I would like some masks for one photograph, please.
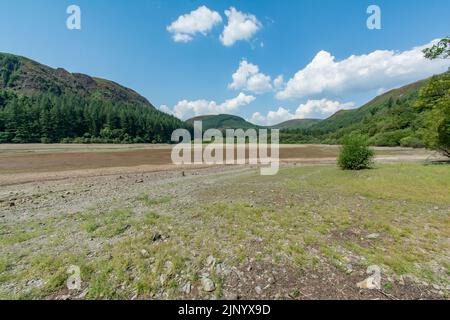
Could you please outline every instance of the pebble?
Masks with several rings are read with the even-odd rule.
[[[208,292],[213,292],[215,289],[215,285],[213,281],[211,279],[207,278],[202,278],[201,281],[203,291]]]
[[[263,291],[260,286],[256,286],[258,287],[255,287],[255,290],[258,295],[260,295],[264,292]]]
[[[182,292],[186,294],[190,294],[192,290],[192,286],[190,282],[186,283],[181,289],[181,293]]]

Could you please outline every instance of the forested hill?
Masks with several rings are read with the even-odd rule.
[[[234,115],[224,114],[219,115],[208,115],[195,117],[187,120],[186,121],[188,124],[193,125],[195,121],[202,121],[202,130],[215,129],[223,130],[228,129],[256,129],[260,127],[251,123],[240,117]]]
[[[110,81],[75,73],[70,73],[63,69],[54,69],[26,58],[0,52],[0,143],[73,142],[87,143],[96,142],[128,143],[147,142],[169,142],[173,130],[188,126],[183,122],[154,108],[149,101],[132,90]]]
[[[358,109],[340,111],[332,116],[304,130],[289,130],[282,132],[281,140],[285,143],[296,143],[300,142],[338,144],[342,138],[351,133],[359,133],[367,136],[371,145],[380,146],[399,146],[420,147],[425,145],[427,124],[426,120],[428,111],[417,107],[421,91],[429,85],[431,79],[425,79],[382,94]],[[447,84],[443,91],[448,93],[450,89],[449,84],[450,71],[433,77],[432,80]]]

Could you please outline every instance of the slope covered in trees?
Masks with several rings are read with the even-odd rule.
[[[449,82],[443,80],[449,78],[450,72],[446,72],[431,79],[423,80],[388,92],[377,97],[362,107],[357,109],[340,111],[331,117],[316,124],[306,130],[290,130],[283,132],[282,136],[289,137],[289,142],[316,142],[333,144],[340,143],[342,139],[351,133],[357,133],[367,136],[371,145],[380,146],[401,146],[420,147],[426,145],[427,120],[430,108],[422,108],[418,106],[422,93],[433,81],[441,84],[440,95],[448,95],[449,87]]]
[[[171,134],[177,128],[189,127],[185,123],[156,109],[144,98],[132,90],[107,80],[95,78],[80,74],[72,74],[62,69],[53,69],[28,59],[7,54],[0,54],[0,143],[73,142],[83,142],[138,143],[142,142],[157,143],[170,142]]]
[[[203,130],[207,130],[212,128],[221,130],[230,129],[256,129],[260,127],[251,123],[240,117],[232,115],[224,114],[219,115],[208,115],[195,117],[190,119],[186,121],[188,124],[193,125],[194,121],[202,121]]]

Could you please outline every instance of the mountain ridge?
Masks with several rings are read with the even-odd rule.
[[[133,90],[120,85],[112,81],[79,73],[71,73],[62,68],[52,68],[30,59],[10,54],[0,53],[0,143],[143,143],[171,143],[171,133],[178,128],[190,128],[186,123],[157,109],[146,99]]]
[[[114,102],[133,104],[142,104],[152,108],[155,108],[149,101],[130,88],[125,87],[113,81],[76,72],[70,72],[62,68],[53,68],[28,58],[21,56],[0,52],[0,65],[4,66],[0,75],[0,90],[5,89],[20,93],[29,96],[41,93],[51,93],[56,95],[73,94],[85,97],[93,96],[97,95],[104,99]]]

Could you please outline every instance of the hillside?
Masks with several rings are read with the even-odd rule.
[[[392,107],[392,103],[398,100],[408,101],[412,101],[416,100],[419,89],[426,83],[426,80],[422,80],[397,89],[391,90],[381,95],[376,97],[368,103],[357,109],[339,111],[330,117],[313,126],[314,129],[319,129],[327,132],[339,130],[339,129],[348,127],[356,123],[361,121],[366,117],[373,116],[382,111],[386,107]]]
[[[317,119],[292,119],[294,120],[289,120],[276,125],[270,127],[270,128],[283,130],[300,129],[308,129],[312,127],[312,126],[321,122],[323,120]]]
[[[202,121],[203,125],[203,130],[207,130],[213,128],[221,130],[230,129],[250,129],[254,128],[256,129],[260,127],[251,123],[240,117],[232,115],[222,114],[220,115],[212,115],[200,116],[192,118],[186,121],[189,125],[193,125],[194,121]]]
[[[116,103],[135,104],[146,105],[153,108],[149,101],[134,91],[108,80],[93,77],[78,73],[71,73],[62,68],[54,69],[27,58],[4,53],[0,53],[0,90],[8,89],[10,91],[29,96],[42,93],[50,93],[58,96],[72,94],[84,97],[90,97],[95,96],[108,101]]]
[[[312,142],[317,143],[337,144],[345,136],[353,132],[357,132],[368,136],[370,145],[383,146],[400,146],[419,147],[424,146],[425,111],[416,106],[420,90],[427,84],[429,79],[425,79],[382,94],[358,109],[340,111],[327,119],[320,122],[304,130],[287,130],[282,133],[282,140],[286,143]],[[440,79],[445,77],[449,77],[449,71],[443,74],[435,76]]]
[[[72,73],[60,68],[54,69],[26,58],[9,54],[0,53],[0,143],[71,142],[94,143],[169,142],[173,129],[188,126],[181,121],[158,110],[146,99],[134,91],[111,81],[77,73]]]
[[[309,119],[294,119],[267,128],[281,129],[281,143],[315,143],[338,144],[343,137],[353,132],[357,132],[367,136],[371,145],[380,146],[396,146],[423,147],[425,138],[425,118],[426,112],[416,106],[420,91],[430,80],[426,79],[387,92],[375,98],[360,108],[340,111],[325,120]],[[262,128],[239,117],[230,115],[214,115],[210,116],[200,116],[187,121],[190,125],[195,120],[202,120],[204,129],[215,128],[223,129],[232,128],[240,128],[244,129],[255,128]],[[448,77],[450,73],[445,73],[434,77],[441,78]]]

